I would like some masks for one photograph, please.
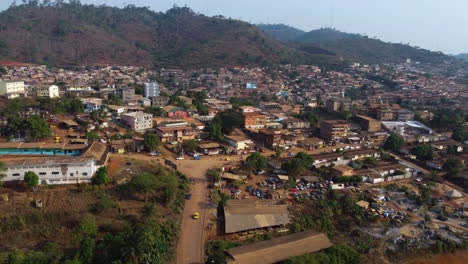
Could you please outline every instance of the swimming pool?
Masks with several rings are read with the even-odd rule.
[[[52,149],[24,149],[20,148],[16,149],[9,148],[11,149],[5,148],[7,149],[0,149],[0,155],[63,155],[74,156],[78,156],[81,154],[81,150],[74,150]]]

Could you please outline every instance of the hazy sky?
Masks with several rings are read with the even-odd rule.
[[[411,45],[451,54],[462,53],[468,53],[468,12],[468,0],[462,0],[307,0],[81,0],[82,3],[104,4],[122,6],[126,4],[134,4],[138,6],[149,6],[156,11],[165,11],[175,4],[182,6],[187,5],[197,12],[209,15],[222,15],[243,20],[252,23],[284,23],[307,31],[323,27],[333,27],[346,32],[366,34],[371,37],[377,37],[385,41],[395,42],[410,43]],[[0,9],[4,9],[13,1],[9,0],[0,0]]]

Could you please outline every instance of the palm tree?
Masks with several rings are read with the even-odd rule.
[[[5,173],[4,173],[7,169],[2,161],[1,163],[0,161],[0,180],[1,181],[3,177],[5,177]],[[0,183],[0,187],[1,186],[1,182]]]

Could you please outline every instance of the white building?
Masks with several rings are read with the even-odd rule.
[[[24,94],[25,92],[25,86],[23,81],[4,81],[0,80],[0,95],[5,96],[9,97],[7,98],[12,98],[19,97],[20,94]]]
[[[136,131],[142,131],[153,128],[153,116],[154,115],[140,112],[132,112],[134,113],[129,113],[121,115],[121,120],[129,127],[133,130]]]
[[[34,85],[27,87],[27,92],[28,96],[40,97],[44,97],[55,98],[59,97],[59,87],[55,85]]]
[[[93,158],[73,157],[28,157],[30,158],[8,160],[4,162],[6,169],[5,176],[1,181],[23,181],[25,173],[30,171],[36,173],[39,178],[39,183],[45,182],[48,184],[70,184],[84,182],[91,182],[91,180],[98,168]]]
[[[156,82],[152,82],[154,83],[145,83],[144,86],[144,97],[148,98],[149,97],[155,97],[160,95],[160,88],[158,83]]]
[[[102,105],[103,99],[97,98],[83,98],[85,99],[81,99],[82,103],[85,105],[85,109],[84,112],[86,113],[90,113],[94,111],[97,111],[101,109],[103,104]]]

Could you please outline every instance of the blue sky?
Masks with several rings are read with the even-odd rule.
[[[165,11],[175,4],[182,6],[187,5],[197,12],[209,15],[221,15],[242,20],[253,23],[284,23],[307,31],[323,27],[332,27],[346,32],[366,34],[371,37],[376,37],[385,41],[407,43],[411,45],[451,54],[468,53],[468,35],[466,31],[468,27],[468,0],[462,0],[319,0],[194,0],[80,0],[85,3],[103,4],[121,6],[128,4],[134,4],[138,6],[149,6],[156,11]],[[7,8],[11,0],[0,0],[0,9]]]

